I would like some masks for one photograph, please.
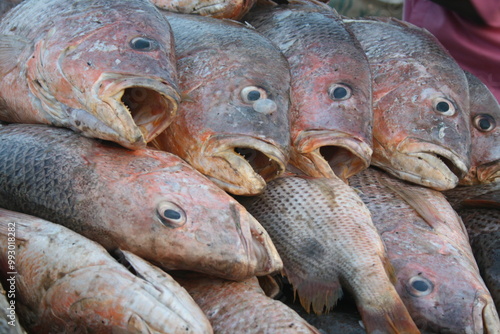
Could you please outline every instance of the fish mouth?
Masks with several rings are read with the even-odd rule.
[[[222,168],[205,173],[211,180],[225,190],[235,195],[257,195],[263,191],[267,182],[277,177],[283,173],[288,162],[287,155],[281,151],[278,147],[260,139],[248,136],[220,135],[215,135],[208,140],[204,148],[205,155],[222,159],[223,163]]]
[[[477,169],[477,177],[480,183],[484,184],[486,183],[490,183],[500,181],[500,160],[497,160],[492,162],[478,166]]]
[[[333,174],[345,180],[351,176],[367,168],[370,164],[371,157],[373,150],[369,144],[346,133],[335,131],[315,131],[303,131],[297,138],[295,146],[296,151],[292,156],[292,164],[310,176],[321,177],[332,177]]]
[[[250,224],[250,230],[252,239],[252,258],[251,263],[255,263],[254,276],[263,276],[278,272],[283,269],[283,263],[281,258],[270,237],[267,233],[262,225],[252,216],[248,212],[248,215],[252,218]]]
[[[498,314],[493,301],[488,295],[481,295],[475,298],[473,309],[472,311],[473,323],[473,333],[496,333],[500,332],[500,322]]]
[[[439,145],[413,138],[407,138],[398,145],[397,150],[399,154],[392,157],[395,166],[387,166],[372,160],[372,164],[382,168],[388,170],[398,177],[405,180],[441,191],[451,189],[457,185],[459,180],[467,174],[468,170],[468,161],[452,151]]]
[[[98,117],[117,133],[116,142],[130,149],[142,148],[168,127],[176,115],[180,99],[178,92],[170,85],[162,80],[135,76],[104,73],[94,85],[98,99],[114,111],[113,118]],[[98,106],[96,113],[100,111]]]

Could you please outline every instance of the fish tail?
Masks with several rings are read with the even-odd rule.
[[[298,280],[288,277],[290,282],[293,286],[294,290],[294,294],[298,295],[301,304],[308,314],[310,312],[312,306],[312,311],[316,314],[322,314],[327,312],[333,308],[342,295],[342,289],[339,280],[334,280],[327,282],[323,282],[308,280]]]
[[[361,317],[367,333],[403,334],[418,334],[420,332],[400,298],[398,297],[396,302],[391,305],[384,305],[383,309],[378,308],[366,307],[362,305],[358,305],[358,309],[361,315]]]

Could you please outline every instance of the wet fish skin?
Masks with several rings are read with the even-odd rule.
[[[425,187],[413,185],[372,167],[350,178],[350,185],[360,191],[360,196],[372,213],[373,221],[386,247],[389,259],[393,266],[397,277],[396,288],[416,324],[423,330],[434,332],[467,333],[500,333],[500,321],[491,296],[482,279],[472,253],[465,227],[442,193]]]
[[[216,333],[244,333],[249,334],[256,333],[281,333],[296,334],[300,333],[319,334],[318,330],[303,319],[293,310],[281,302],[266,296],[256,277],[251,278],[241,281],[230,281],[207,276],[184,274],[184,276],[174,276],[177,281],[185,288],[208,317]]]
[[[292,80],[291,87],[291,129],[292,151],[290,163],[309,175],[317,177],[329,177],[334,174],[345,179],[369,166],[372,152],[372,114],[371,75],[368,61],[364,52],[359,43],[348,30],[335,10],[324,4],[312,1],[300,1],[296,0],[270,9],[252,10],[243,20],[250,23],[262,34],[270,39],[283,53],[289,62]]]
[[[286,175],[269,183],[264,193],[258,196],[239,199],[252,215],[265,227],[272,239],[284,263],[283,272],[298,294],[301,303],[308,313],[311,308],[316,313],[321,313],[332,308],[341,296],[343,286],[352,293],[366,329],[370,333],[420,333],[416,327],[396,291],[392,282],[392,268],[386,256],[384,246],[371,220],[370,213],[357,194],[339,178],[310,178],[302,176]]]
[[[64,0],[25,0],[5,15],[0,24],[1,45],[0,56],[0,119],[7,122],[38,123],[70,128],[87,136],[113,141],[128,148],[135,149],[143,147],[169,125],[176,113],[180,99],[178,90],[173,39],[169,25],[148,0],[98,0],[74,2],[70,5]]]
[[[436,38],[425,30],[393,18],[381,19],[343,20],[360,42],[367,55],[373,75],[373,153],[371,163],[404,180],[438,190],[446,190],[455,187],[460,179],[467,173],[471,163],[470,152],[471,142],[470,127],[469,92],[468,85],[464,72],[437,40]]]
[[[22,321],[31,333],[80,333],[84,332],[101,333],[118,332],[125,333],[212,333],[212,329],[206,317],[186,291],[168,275],[133,254],[125,252],[124,257],[129,260],[138,274],[133,274],[111,256],[99,245],[64,227],[42,219],[7,210],[0,209],[0,234],[5,241],[9,236],[15,240],[15,270],[9,269],[7,253],[8,249],[7,242],[1,242],[0,272],[5,279],[10,278],[9,272],[15,271],[16,307]]]
[[[16,6],[18,4],[24,0],[2,0],[4,1],[0,1],[0,17],[1,17],[12,8]]]
[[[108,250],[119,248],[129,251],[166,269],[194,270],[230,279],[241,279],[258,275],[264,275],[280,270],[282,263],[269,237],[261,225],[235,200],[179,158],[169,153],[150,149],[131,151],[118,146],[86,138],[66,129],[37,125],[12,125],[0,127],[0,207],[37,216],[65,226],[101,244]]]
[[[465,71],[469,86],[470,94],[471,130],[471,167],[468,174],[464,178],[459,181],[459,185],[473,185],[500,181],[500,145],[497,144],[500,142],[500,104],[486,86],[475,76],[469,72]]]
[[[262,192],[267,182],[283,173],[289,158],[290,143],[289,98],[290,73],[286,59],[268,40],[249,27],[236,22],[192,15],[175,14],[163,11],[172,26],[175,38],[180,87],[185,97],[180,107],[179,115],[167,129],[155,139],[154,146],[180,156],[226,191],[238,195],[254,195]],[[249,100],[249,96],[256,101]]]
[[[473,252],[482,276],[491,294],[496,306],[497,310],[500,309],[500,276],[499,271],[500,265],[499,261],[500,245],[500,203],[497,208],[487,207],[471,207],[463,208],[458,211],[468,232]]]
[[[204,16],[209,16],[220,19],[226,18],[227,19],[240,20],[255,4],[257,0],[201,0],[197,1],[189,0],[150,0],[154,5],[161,9],[173,12],[188,14],[198,14]]]

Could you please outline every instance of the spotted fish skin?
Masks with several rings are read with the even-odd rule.
[[[394,268],[397,279],[396,288],[412,317],[419,328],[433,332],[470,333],[498,333],[500,329],[500,320],[491,296],[478,270],[464,225],[442,193],[425,187],[415,185],[398,179],[386,173],[372,167],[349,179],[351,186],[358,190],[361,198],[372,214],[373,220],[387,249],[388,257]]]
[[[464,72],[437,40],[434,36],[427,31],[405,22],[391,18],[353,20],[344,18],[346,25],[354,34],[364,49],[370,63],[373,79],[373,152],[371,164],[380,168],[404,180],[438,190],[447,190],[455,187],[461,178],[465,176],[471,165],[470,101],[468,83]]]
[[[301,303],[308,312],[311,308],[316,313],[321,313],[333,307],[341,296],[343,286],[353,294],[367,331],[371,333],[419,333],[390,280],[392,268],[386,256],[384,246],[371,219],[370,213],[357,194],[339,178],[315,178],[291,175],[271,181],[264,193],[258,196],[239,199],[266,229],[270,235],[284,263],[283,271],[299,296]]]
[[[236,195],[254,195],[262,192],[267,182],[282,174],[289,159],[290,149],[289,93],[290,83],[290,71],[285,58],[271,42],[251,28],[238,22],[190,15],[163,12],[174,32],[180,87],[185,98],[179,109],[179,116],[172,123],[155,141],[155,147],[178,155],[226,191]]]
[[[290,65],[291,79],[291,129],[292,151],[290,163],[308,175],[318,177],[329,177],[333,175],[345,179],[369,166],[372,152],[372,115],[371,74],[367,58],[359,43],[345,26],[337,12],[327,5],[313,1],[294,1],[284,5],[268,8],[252,10],[243,20],[249,23],[276,45],[286,57]]]
[[[131,252],[166,269],[195,270],[230,279],[241,279],[259,275],[266,275],[281,269],[282,263],[271,240],[263,228],[239,203],[178,157],[166,152],[150,149],[130,150],[108,143],[86,138],[66,129],[39,125],[12,124],[0,127],[0,207],[40,217],[65,226],[99,243],[109,250],[120,248]]]
[[[230,281],[207,276],[193,275],[182,276],[178,275],[174,278],[185,288],[208,317],[216,333],[227,334],[239,333],[254,334],[264,333],[303,334],[321,334],[316,328],[309,324],[294,311],[284,304],[265,295],[256,277],[241,281]]]

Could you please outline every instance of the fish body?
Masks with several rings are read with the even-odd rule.
[[[470,94],[471,134],[471,167],[468,174],[464,178],[459,181],[459,185],[473,185],[500,181],[500,104],[488,88],[475,76],[469,72],[465,72],[468,82]]]
[[[225,190],[235,195],[253,195],[262,192],[267,182],[283,173],[289,158],[290,127],[289,122],[289,91],[290,75],[287,61],[271,42],[252,29],[236,22],[192,15],[175,14],[163,11],[173,28],[181,91],[186,97],[179,108],[179,116],[155,141],[156,147],[178,155]]]
[[[309,324],[294,311],[284,304],[265,295],[256,277],[251,278],[241,281],[230,281],[207,276],[198,276],[190,275],[185,277],[175,276],[176,280],[186,289],[210,320],[215,333],[224,333],[231,334],[236,333],[257,334],[261,333],[292,334],[321,334],[318,330]]]
[[[31,333],[80,333],[84,332],[101,333],[212,333],[212,329],[207,319],[188,293],[167,274],[138,257],[126,252],[124,256],[137,273],[135,275],[111,256],[103,247],[64,227],[39,218],[7,210],[0,209],[0,235],[5,242],[0,243],[0,277],[15,284],[15,307],[19,314],[22,322]]]
[[[253,7],[257,0],[178,0],[149,0],[157,7],[168,11],[189,14],[198,14],[204,16],[209,16],[220,19],[224,18],[229,19],[238,20],[242,17]]]
[[[496,208],[475,206],[477,207],[473,207],[463,208],[458,211],[468,232],[473,252],[482,276],[491,294],[496,306],[497,310],[500,309],[500,205]]]
[[[7,13],[0,23],[0,120],[16,123],[39,123],[70,128],[87,136],[113,141],[132,149],[143,147],[169,125],[176,113],[180,99],[177,84],[174,44],[169,24],[148,0],[100,0],[69,2],[61,0],[25,0]]]
[[[0,127],[0,207],[40,217],[65,226],[99,243],[109,250],[118,248],[132,252],[166,269],[194,270],[231,279],[240,279],[281,270],[281,261],[269,237],[260,224],[235,200],[179,158],[169,153],[150,149],[130,150],[83,137],[69,130],[41,125],[11,125]]]
[[[334,174],[345,179],[369,166],[372,152],[372,104],[370,67],[365,54],[359,43],[346,28],[339,15],[330,7],[321,3],[310,1],[290,1],[289,4],[250,12],[244,19],[275,44],[286,57],[290,65],[291,79],[291,129],[292,151],[290,163],[309,175],[317,177],[329,177]]]
[[[397,277],[396,288],[412,317],[420,329],[433,332],[460,333],[500,333],[500,321],[491,296],[481,277],[471,249],[465,227],[442,193],[425,187],[410,184],[372,167],[349,179],[350,185],[360,191],[360,196],[372,213],[373,221],[386,247],[389,259],[393,266]]]
[[[455,187],[460,179],[467,173],[470,166],[470,150],[471,144],[469,98],[468,84],[464,72],[437,40],[434,36],[425,30],[396,19],[378,20],[355,20],[345,19],[346,26],[353,32],[365,51],[369,61],[373,77],[373,153],[371,163],[402,179],[438,190],[446,190]]]
[[[357,194],[339,178],[311,178],[300,176],[288,175],[272,181],[261,195],[240,200],[248,210],[265,227],[272,239],[284,263],[283,272],[293,286],[307,312],[312,308],[315,313],[321,313],[332,308],[341,296],[343,286],[352,293],[366,329],[370,333],[415,333],[419,332],[398,295],[391,280],[391,266],[386,256],[384,246],[371,220],[370,213]]]

